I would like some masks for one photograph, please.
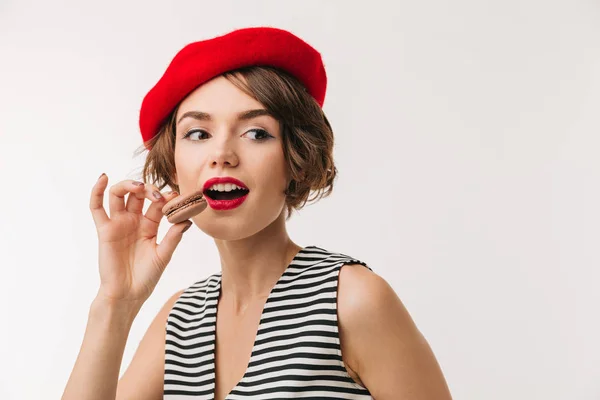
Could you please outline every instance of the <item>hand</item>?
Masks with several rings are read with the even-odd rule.
[[[158,246],[156,240],[159,225],[163,217],[161,209],[170,200],[177,196],[176,192],[164,195],[157,200],[152,193],[159,190],[154,186],[142,183],[137,187],[132,180],[124,180],[112,186],[109,191],[109,199],[110,219],[103,206],[104,192],[108,183],[108,178],[104,173],[93,187],[90,203],[90,208],[97,231],[99,243],[99,266],[101,285],[97,295],[112,302],[127,303],[140,307],[150,296],[162,275],[183,235],[184,230],[190,227],[192,222],[188,220],[172,226]],[[142,212],[146,197],[152,201],[144,216]],[[129,194],[126,205],[125,194]]]

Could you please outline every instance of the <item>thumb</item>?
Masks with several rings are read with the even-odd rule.
[[[187,230],[192,226],[193,222],[187,219],[186,221],[175,224],[170,228],[165,236],[161,242],[157,247],[156,251],[159,258],[163,260],[167,263],[170,261],[173,254],[176,248],[182,239],[183,233]]]

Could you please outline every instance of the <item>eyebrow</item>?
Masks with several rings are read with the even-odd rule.
[[[237,120],[249,120],[261,116],[273,116],[270,112],[265,109],[255,109],[251,110],[247,110],[242,112],[237,115]],[[210,114],[200,111],[188,111],[183,114],[177,123],[178,125],[184,118],[188,117],[193,118],[199,120],[208,121],[212,121],[212,117]]]

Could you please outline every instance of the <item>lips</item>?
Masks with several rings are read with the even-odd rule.
[[[215,184],[222,184],[231,183],[243,188],[249,190],[245,184],[241,181],[235,178],[231,177],[213,177],[215,178],[211,178],[206,181],[203,187],[203,191],[205,194],[207,190]]]
[[[248,196],[249,189],[247,187],[242,181],[232,177],[215,177],[207,180],[203,186],[203,193],[210,207],[215,210],[227,210],[235,208],[242,204]],[[234,198],[229,198],[231,192],[225,192],[228,194],[221,194],[217,195],[214,191],[210,191],[209,188],[216,184],[225,184],[228,183],[233,184],[246,190],[247,192],[240,197]],[[219,198],[214,198],[218,196]]]

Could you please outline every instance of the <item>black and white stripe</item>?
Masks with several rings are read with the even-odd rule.
[[[226,399],[288,399],[292,398],[313,399],[372,399],[368,390],[352,380],[347,371],[342,360],[337,322],[337,283],[341,266],[352,263],[362,265],[370,269],[364,262],[340,253],[333,253],[315,246],[308,246],[300,250],[273,288],[265,304],[248,367],[243,377],[228,395]],[[221,288],[221,271],[191,286],[184,291],[172,309],[167,320],[166,333],[164,399],[214,399],[214,361],[216,311],[217,301]]]

